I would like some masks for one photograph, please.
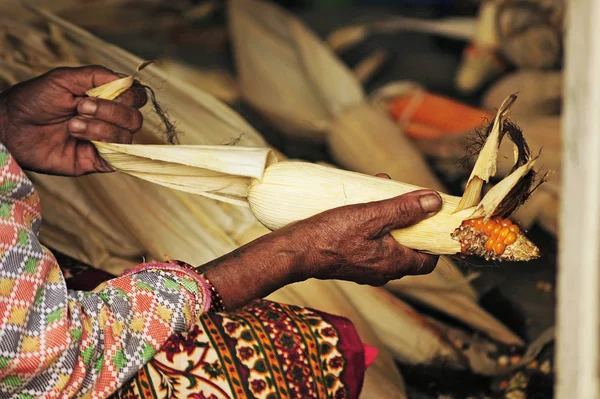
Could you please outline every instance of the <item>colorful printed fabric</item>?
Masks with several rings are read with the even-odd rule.
[[[173,336],[135,378],[123,387],[112,399],[234,399],[250,398],[265,399],[288,398],[318,398],[351,399],[358,398],[365,370],[365,358],[362,344],[350,322],[345,319],[307,309],[265,301],[257,301],[233,313],[204,314],[190,332]]]
[[[194,322],[210,305],[210,295],[201,279],[193,272],[171,264],[154,264],[143,270],[107,281],[93,292],[69,291],[55,257],[38,242],[41,210],[39,199],[30,182],[4,146],[0,144],[0,398],[104,398],[115,392],[117,388],[130,379],[151,359],[173,333],[188,331]]]
[[[362,345],[353,326],[346,319],[311,310],[264,301],[257,301],[236,312],[220,314],[204,314],[188,333],[174,335],[132,381],[125,385],[112,399],[164,399],[172,397],[190,399],[252,398],[256,397],[291,398],[330,397],[335,398],[358,398],[366,366],[373,362],[376,353],[374,349]],[[88,287],[104,275],[104,280],[112,278],[109,274],[93,268],[59,253],[55,252],[64,274],[74,275],[66,284],[74,289]],[[265,388],[265,394],[255,391],[277,379],[285,381],[284,387],[292,385],[299,387],[299,391],[295,392],[288,388],[274,392]],[[306,347],[318,348],[316,365],[311,355],[306,356]],[[319,370],[326,370],[316,381],[313,377],[318,372],[320,363],[326,365]],[[264,356],[271,347],[276,349],[272,357]],[[251,369],[258,378],[249,379]],[[227,377],[223,370],[233,373],[233,377]],[[243,383],[241,392],[233,393]],[[231,364],[227,371],[223,364]],[[282,366],[282,361],[288,361],[287,366]],[[303,331],[311,331],[307,336]],[[285,344],[277,345],[278,340]],[[316,396],[323,393],[327,396]]]

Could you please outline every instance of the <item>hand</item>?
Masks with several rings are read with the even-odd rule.
[[[111,168],[98,154],[90,140],[107,142],[132,143],[132,135],[142,127],[143,119],[138,109],[147,102],[145,90],[130,90],[114,101],[104,100],[86,97],[85,92],[90,89],[124,77],[97,65],[76,68],[58,68],[36,78],[16,85],[0,94],[0,140],[23,168],[38,172],[60,175],[77,176],[97,172],[112,172]]]
[[[296,243],[307,254],[305,258],[306,276],[327,279],[349,280],[362,284],[381,286],[394,279],[398,279],[407,275],[429,274],[435,267],[438,257],[415,251],[401,245],[389,234],[392,230],[406,228],[434,215],[441,209],[442,203],[440,195],[436,191],[422,190],[387,200],[343,207],[325,212],[295,224],[289,227]]]
[[[434,191],[422,190],[387,200],[337,208],[293,224],[262,237],[224,256],[204,265],[202,269],[220,293],[228,309],[233,309],[243,305],[254,299],[263,297],[288,284],[311,278],[351,280],[358,283],[379,286],[391,280],[409,275],[430,273],[436,266],[437,257],[412,250],[397,243],[388,232],[392,230],[407,227],[435,214],[441,209],[442,203],[440,195]]]

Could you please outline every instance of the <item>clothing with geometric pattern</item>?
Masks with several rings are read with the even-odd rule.
[[[210,292],[201,277],[193,271],[171,264],[150,264],[104,283],[93,292],[73,291],[67,289],[63,275],[52,253],[39,243],[38,234],[41,222],[41,205],[33,186],[4,146],[0,143],[0,398],[106,398],[134,376],[148,362],[173,334],[190,330],[200,315],[210,308]]]
[[[154,357],[130,382],[124,385],[112,399],[168,399],[172,398],[191,399],[280,399],[284,398],[307,399],[327,398],[338,399],[357,399],[361,390],[366,366],[364,348],[352,324],[346,319],[309,309],[261,300],[252,303],[234,312],[203,314],[190,331],[173,336]]]

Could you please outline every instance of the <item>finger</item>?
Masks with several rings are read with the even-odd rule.
[[[371,237],[380,237],[395,229],[405,228],[413,225],[436,214],[442,208],[442,200],[440,194],[432,190],[419,190],[401,196],[382,201],[367,203],[361,210],[371,219],[372,231]]]
[[[388,235],[382,238],[388,264],[390,269],[389,274],[389,279],[397,279],[407,275],[419,275],[431,273],[435,269],[439,257],[434,255],[427,254],[413,250],[400,244],[392,236]]]
[[[51,72],[53,78],[57,79],[58,83],[66,87],[70,92],[76,96],[84,96],[87,91],[93,88],[98,87],[121,78],[116,73],[105,67],[97,65],[91,65],[87,66],[72,68],[68,67],[58,68]]]
[[[388,175],[389,174],[384,173],[379,173],[374,176],[381,178],[390,179],[392,178]]]
[[[116,99],[114,101],[126,106],[132,107],[137,109],[141,108],[146,104],[148,99],[145,87],[134,86],[122,94]]]
[[[128,144],[132,143],[133,137],[131,132],[118,126],[106,122],[98,119],[91,119],[78,117],[70,120],[67,125],[68,130],[71,136],[78,139],[105,142],[110,142]]]
[[[77,108],[79,114],[86,117],[95,118],[117,126],[133,133],[141,129],[143,122],[143,118],[140,112],[134,108],[112,101],[101,99],[91,98],[87,98],[80,102]]]
[[[103,159],[99,155],[94,145],[88,141],[80,140],[76,140],[75,147],[75,158],[74,169],[71,174],[74,176],[79,176],[97,172],[104,173],[114,172],[114,169]]]

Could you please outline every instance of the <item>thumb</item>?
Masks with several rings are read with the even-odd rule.
[[[381,236],[388,233],[393,230],[409,227],[436,214],[442,207],[442,198],[438,192],[431,190],[419,190],[383,201],[373,202],[368,205],[379,228],[375,236]]]

